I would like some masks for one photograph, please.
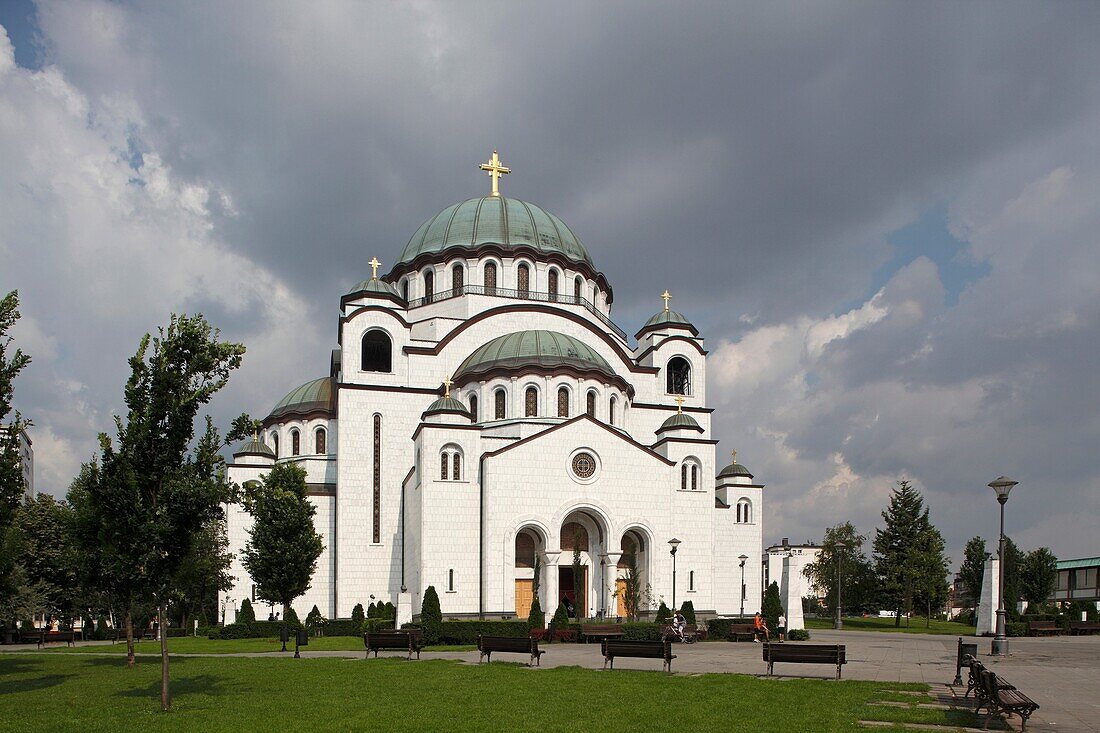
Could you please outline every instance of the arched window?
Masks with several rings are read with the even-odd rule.
[[[572,551],[575,547],[582,551],[588,551],[589,547],[589,539],[587,531],[582,525],[576,522],[570,522],[563,525],[560,534],[560,546],[562,550]]]
[[[461,456],[460,452],[455,452],[452,456],[452,475],[454,480],[461,480]]]
[[[300,455],[300,435],[299,430],[295,429],[290,431],[291,443],[291,455],[296,456]]]
[[[327,455],[327,434],[325,428],[318,427],[315,431],[315,452],[319,455]]]
[[[681,490],[686,491],[688,486],[688,465],[684,463],[681,469]]]
[[[517,534],[515,542],[515,568],[533,568],[535,563],[536,544],[533,536],[529,533],[525,531]]]
[[[565,386],[559,388],[557,395],[557,417],[569,417],[569,391]]]
[[[616,420],[616,413],[617,399],[613,394],[609,401],[609,424],[614,425]]]
[[[574,285],[574,298],[575,302],[579,304],[582,299],[582,280],[579,276],[575,278]]]
[[[526,297],[529,293],[530,285],[530,272],[528,266],[525,264],[520,264],[517,271],[517,289],[522,297]]]
[[[497,279],[497,267],[495,263],[489,261],[484,268],[484,285],[487,295],[496,295]]]
[[[271,432],[272,449],[277,459],[279,456],[279,437],[277,432]]]
[[[558,298],[559,275],[556,269],[551,268],[548,273],[548,286],[549,300],[552,302],[556,302]]]
[[[424,273],[425,295],[425,302],[432,302],[434,295],[434,273],[431,269]]]
[[[440,453],[440,478],[445,481],[449,480],[460,481],[462,476],[462,468],[461,449],[455,445],[451,444],[444,447]]]
[[[687,395],[691,393],[690,376],[690,366],[687,360],[680,356],[676,356],[669,360],[666,368],[667,376],[667,393],[672,394],[676,394]]]
[[[390,338],[386,332],[375,329],[369,331],[363,335],[361,353],[361,370],[372,372],[392,372],[392,348]]]
[[[410,293],[409,292],[410,283],[408,278],[402,279],[402,296],[406,303],[408,302]]]
[[[699,486],[700,465],[697,459],[688,457],[682,464],[681,469],[681,490],[690,490],[694,491],[698,490]]]
[[[504,389],[498,389],[494,394],[494,411],[495,419],[504,419],[506,414],[506,395]]]
[[[536,388],[532,386],[525,389],[525,417],[535,417],[538,413],[537,406],[538,396],[538,392]]]
[[[471,394],[469,398],[469,407],[473,422],[475,423],[479,422],[478,405],[478,399],[476,394]]]
[[[440,476],[441,480],[449,480],[449,470],[450,464],[448,452],[441,452],[440,457]]]
[[[698,475],[699,471],[697,465],[692,464],[690,474],[691,472],[691,490],[694,491],[698,490]]]
[[[456,264],[452,269],[452,295],[457,296],[463,294],[464,280],[464,270],[462,266]]]
[[[589,391],[586,396],[586,413],[591,417],[595,417],[596,411],[596,391]]]
[[[751,501],[745,497],[738,500],[736,507],[736,521],[739,523],[752,523],[751,510]]]

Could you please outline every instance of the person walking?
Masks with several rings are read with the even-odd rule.
[[[787,622],[785,616],[781,614],[778,618],[777,629],[778,638],[780,642],[785,641]]]

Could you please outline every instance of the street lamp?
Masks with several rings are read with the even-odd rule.
[[[991,645],[991,655],[1002,656],[1008,654],[1008,644],[1006,634],[1006,614],[1004,594],[1005,553],[1004,508],[1012,489],[1018,482],[1002,475],[987,485],[995,491],[1000,508],[1000,525],[998,555],[999,564],[998,573],[998,607],[996,613],[996,629],[994,638]]]
[[[673,569],[672,576],[672,600],[673,610],[676,610],[676,555],[678,547],[682,542],[676,538],[673,538],[667,542],[670,546],[670,552],[672,556]]]
[[[836,616],[833,629],[838,630],[842,630],[841,591],[841,553],[847,548],[847,544],[842,541],[835,542],[837,565],[837,601]]]
[[[746,562],[749,558],[743,554],[739,556],[741,575],[741,594],[740,617],[744,618],[744,606],[746,594],[746,590],[744,578],[744,570]]]

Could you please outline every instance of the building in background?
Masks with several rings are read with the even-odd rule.
[[[781,542],[765,549],[762,558],[762,579],[761,594],[771,582],[782,583],[783,561],[786,556],[791,556],[791,576],[795,585],[794,592],[799,598],[814,597],[820,601],[824,600],[824,592],[813,586],[803,571],[808,564],[816,562],[822,549],[820,545],[810,543],[790,544],[788,538],[783,538]]]
[[[1050,600],[1060,603],[1066,603],[1074,601],[1092,602],[1100,610],[1100,591],[1098,587],[1100,572],[1100,557],[1092,557],[1069,560],[1058,560],[1057,565],[1058,572],[1056,588]]]

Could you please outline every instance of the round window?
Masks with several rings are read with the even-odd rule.
[[[578,478],[585,479],[592,477],[596,469],[596,462],[594,458],[590,453],[584,452],[580,452],[575,454],[572,460],[572,469],[574,473]]]

